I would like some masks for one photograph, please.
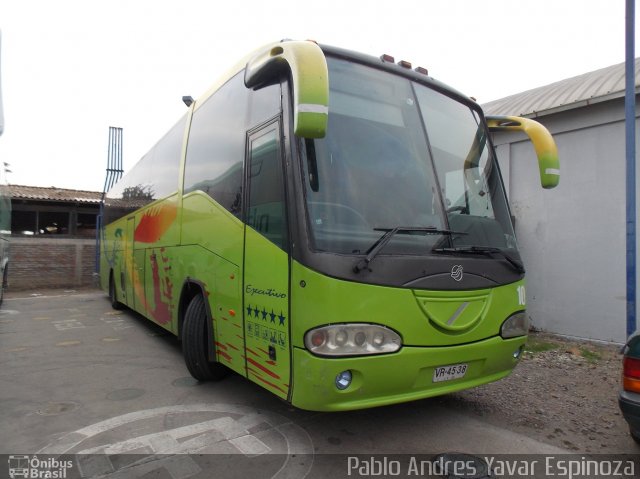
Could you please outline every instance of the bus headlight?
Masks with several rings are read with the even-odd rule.
[[[306,332],[304,339],[306,348],[314,354],[321,356],[345,356],[382,354],[398,351],[402,345],[402,340],[398,333],[384,326],[367,324],[341,324],[319,327]]]
[[[501,337],[504,339],[527,335],[529,330],[529,319],[523,310],[512,315],[502,324],[500,332]]]

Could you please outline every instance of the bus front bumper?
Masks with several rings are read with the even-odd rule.
[[[338,411],[368,408],[404,402],[446,394],[498,380],[508,375],[517,364],[526,340],[524,336],[506,340],[496,337],[467,345],[439,347],[404,347],[396,353],[384,355],[335,358],[318,357],[301,348],[294,348],[294,374],[292,404],[301,409],[320,411]],[[434,370],[439,367],[466,364],[466,372],[463,377],[442,381],[434,382]],[[351,371],[352,382],[345,390],[339,390],[336,385],[336,378],[342,371]]]

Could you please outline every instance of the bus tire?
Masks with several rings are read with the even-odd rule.
[[[182,331],[182,347],[185,363],[191,376],[199,381],[215,380],[219,380],[226,376],[228,372],[227,368],[223,365],[217,362],[209,362],[207,355],[207,334],[206,321],[208,320],[203,296],[198,294],[191,301],[186,309]]]
[[[112,308],[116,310],[120,310],[123,309],[124,304],[117,300],[117,293],[114,279],[111,273],[109,283],[109,298]]]

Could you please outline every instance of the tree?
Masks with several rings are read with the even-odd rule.
[[[150,201],[154,199],[154,193],[152,189],[151,185],[143,185],[139,184],[134,186],[127,187],[123,190],[122,195],[122,199],[129,200],[148,200]]]

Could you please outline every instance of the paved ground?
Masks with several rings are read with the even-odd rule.
[[[432,399],[370,410],[341,413],[319,413],[297,410],[245,379],[235,375],[217,383],[198,384],[187,373],[176,338],[130,311],[114,312],[102,292],[90,291],[6,298],[0,313],[0,454],[20,455],[87,454],[83,463],[71,466],[78,478],[108,474],[112,477],[210,477],[203,472],[214,467],[220,477],[305,477],[347,476],[349,455],[394,454],[404,454],[425,459],[444,452],[479,454],[558,454],[566,451],[468,416],[461,415]],[[217,455],[170,455],[182,452]]]

